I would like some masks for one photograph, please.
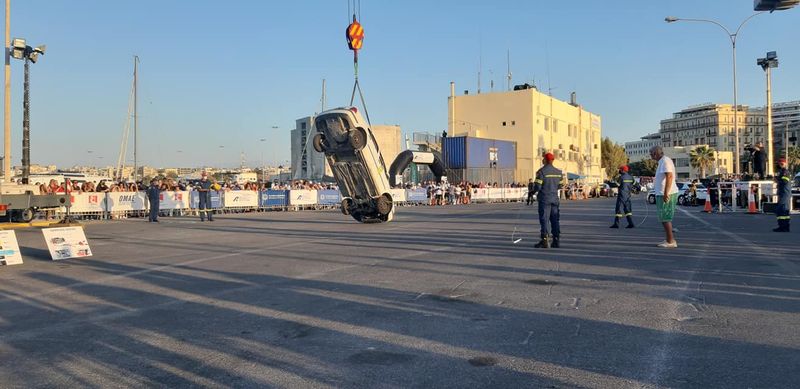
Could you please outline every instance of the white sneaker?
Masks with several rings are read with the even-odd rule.
[[[673,240],[671,243],[664,241],[658,244],[658,247],[667,248],[678,248],[677,241]]]

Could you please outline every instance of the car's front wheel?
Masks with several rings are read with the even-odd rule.
[[[352,199],[348,198],[342,200],[341,205],[341,212],[345,215],[350,215],[350,209],[352,206]]]
[[[383,215],[387,215],[391,212],[393,204],[391,197],[387,194],[383,194],[376,200],[376,204],[379,214]]]

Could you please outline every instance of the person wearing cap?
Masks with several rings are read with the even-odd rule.
[[[764,149],[763,143],[760,141],[755,144],[753,155],[753,165],[754,175],[757,175],[757,179],[765,179],[765,173],[767,161],[767,155]]]
[[[146,193],[148,198],[149,204],[149,222],[159,222],[158,217],[160,205],[160,180],[154,177],[150,182],[150,186],[147,188]]]
[[[787,160],[784,158],[780,158],[778,162],[780,169],[776,175],[778,199],[776,210],[776,214],[778,227],[772,230],[775,232],[790,232],[790,214],[792,194],[791,187],[792,179],[791,174],[787,168]]]
[[[627,220],[627,224],[626,228],[634,228],[630,196],[634,181],[632,176],[628,173],[629,169],[628,165],[623,165],[619,167],[619,179],[618,194],[616,204],[614,223],[609,228],[619,228],[620,219],[624,216]]]
[[[538,210],[540,226],[541,240],[534,247],[539,248],[560,247],[559,202],[559,196],[558,192],[562,179],[562,171],[553,166],[553,162],[555,158],[553,154],[549,152],[544,155],[542,163],[545,165],[536,172],[534,183],[533,193],[537,194]],[[552,236],[552,245],[550,240]]]
[[[529,182],[527,188],[528,192],[527,193],[527,198],[526,205],[531,205],[534,201],[534,189],[535,185],[534,184],[533,179],[529,179]]]
[[[204,222],[207,215],[209,221],[213,221],[213,211],[211,207],[211,198],[212,182],[208,179],[208,175],[206,171],[202,171],[201,174],[201,179],[198,183],[197,188],[199,196],[199,200],[198,209],[201,221]]]

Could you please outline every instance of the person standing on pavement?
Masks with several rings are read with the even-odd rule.
[[[661,146],[653,146],[650,150],[650,157],[658,163],[654,180],[654,187],[658,217],[662,224],[665,232],[666,239],[662,242],[658,244],[658,247],[667,248],[677,248],[677,242],[674,238],[672,223],[677,201],[678,188],[675,182],[675,169],[673,161],[668,157],[664,155],[663,150]]]
[[[787,162],[785,158],[779,158],[778,162],[780,169],[775,178],[777,180],[778,196],[778,201],[776,211],[776,215],[778,224],[777,228],[773,229],[774,232],[790,232],[790,213],[792,197],[792,192],[791,188],[792,184],[792,179],[791,174],[787,168]]]
[[[534,201],[533,196],[534,198],[534,189],[535,185],[534,184],[533,179],[529,179],[529,182],[527,187],[528,189],[526,205],[531,205]]]
[[[154,177],[150,182],[150,186],[147,188],[146,193],[148,198],[150,211],[149,214],[149,222],[159,222],[158,217],[160,205],[160,181]]]
[[[208,178],[207,172],[203,171],[201,174],[201,179],[197,185],[199,200],[198,208],[201,222],[205,222],[205,218],[207,215],[209,222],[213,221],[213,211],[211,207],[211,196],[212,182]]]
[[[559,188],[562,178],[562,172],[553,166],[554,155],[548,152],[544,156],[542,161],[544,166],[536,172],[533,191],[537,196],[541,240],[534,247],[539,248],[560,247],[559,200]],[[550,239],[552,235],[552,245]]]
[[[754,153],[753,151],[753,166],[754,174],[758,176],[755,178],[762,180],[766,178],[765,173],[767,160],[767,156],[762,142],[756,142]]]
[[[629,173],[628,175],[629,168],[626,164],[619,167],[620,178],[619,179],[618,194],[616,204],[614,223],[609,228],[619,228],[620,219],[624,216],[627,220],[627,224],[626,228],[634,228],[634,224],[632,216],[632,207],[630,197],[634,181],[633,177]]]

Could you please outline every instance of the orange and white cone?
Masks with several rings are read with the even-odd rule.
[[[707,198],[705,201],[703,212],[710,213],[712,213],[712,210],[710,198]]]
[[[748,214],[757,214],[758,212],[756,208],[755,200],[753,190],[750,190],[748,196]]]

